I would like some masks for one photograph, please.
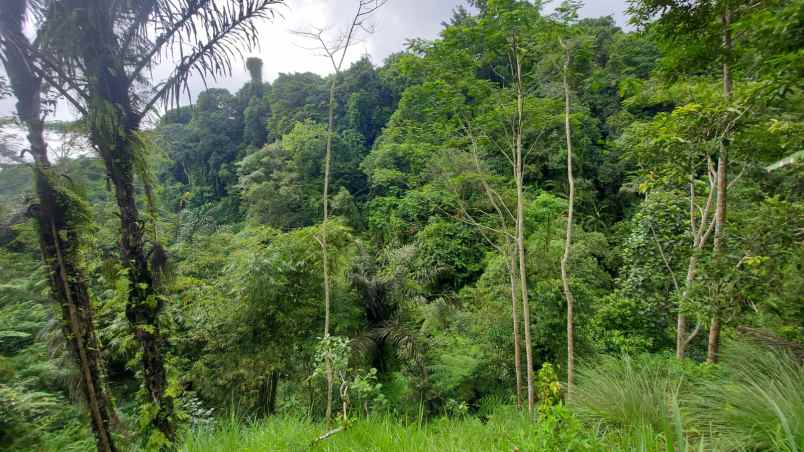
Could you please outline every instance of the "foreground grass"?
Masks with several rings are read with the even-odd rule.
[[[303,420],[278,417],[256,422],[243,424],[234,420],[225,422],[215,427],[190,433],[181,450],[189,452],[272,451],[456,451],[569,450],[606,450],[603,446],[579,433],[574,425],[566,425],[566,419],[552,417],[548,423],[533,423],[520,414],[507,409],[500,413],[493,415],[485,422],[473,417],[458,419],[443,418],[420,425],[389,417],[381,417],[358,420],[347,429],[321,441],[315,442],[316,438],[326,431],[323,425]]]
[[[733,344],[724,351],[722,364],[714,367],[660,356],[622,357],[603,357],[579,369],[574,393],[568,407],[561,405],[542,410],[538,420],[533,421],[514,407],[502,405],[490,408],[488,417],[441,418],[422,423],[389,416],[356,420],[349,428],[321,441],[315,439],[328,430],[321,424],[302,419],[279,417],[245,423],[235,418],[219,420],[212,426],[192,431],[185,436],[181,450],[189,452],[236,451],[582,451],[744,452],[804,452],[804,364],[789,354],[746,344]]]

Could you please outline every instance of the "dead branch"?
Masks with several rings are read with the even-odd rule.
[[[320,436],[315,440],[314,440],[312,444],[314,445],[321,441],[325,440],[330,437],[342,431],[346,431],[346,427],[342,426],[342,427],[337,428],[326,433]]]

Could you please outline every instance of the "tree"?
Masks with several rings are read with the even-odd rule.
[[[678,281],[672,264],[677,260],[671,243],[661,238],[664,234],[660,225],[653,225],[643,233],[648,234],[674,287],[677,303],[676,338],[676,354],[679,359],[683,358],[687,347],[700,331],[700,323],[689,333],[687,325],[688,303],[698,277],[700,260],[706,257],[705,248],[715,227],[714,204],[717,193],[716,184],[716,174],[710,150],[717,133],[720,111],[711,88],[706,84],[687,84],[681,83],[673,87],[658,89],[665,95],[669,92],[681,104],[670,113],[660,113],[649,122],[636,122],[629,127],[620,139],[622,145],[628,148],[627,155],[633,157],[644,172],[644,177],[639,179],[641,190],[648,192],[648,198],[665,196],[661,192],[670,192],[677,187],[686,185],[688,196],[688,214],[685,225],[689,233],[688,255],[681,257],[687,259],[687,271],[683,283]],[[695,101],[700,101],[711,107],[706,108]],[[647,199],[643,206],[651,207]]]
[[[472,131],[471,125],[467,125],[467,132],[471,141],[472,157],[476,171],[484,193],[491,206],[496,214],[497,227],[490,230],[501,237],[503,245],[496,247],[502,256],[506,256],[506,263],[510,281],[510,293],[512,305],[512,312],[515,377],[515,390],[517,406],[521,408],[522,404],[522,383],[520,339],[518,311],[519,310],[517,293],[520,284],[519,280],[521,277],[517,268],[517,256],[513,240],[516,240],[509,232],[509,218],[515,224],[517,218],[512,218],[510,211],[505,205],[499,193],[491,187],[487,179],[486,171],[482,168],[479,153],[477,140]],[[483,228],[488,227],[472,220],[472,222]],[[471,215],[466,216],[471,219]]]
[[[562,83],[565,104],[564,113],[564,121],[567,155],[567,179],[569,189],[565,244],[561,264],[561,271],[563,290],[567,305],[567,396],[571,396],[574,372],[574,299],[570,285],[569,262],[572,243],[572,233],[575,196],[575,179],[573,175],[572,158],[571,107],[570,88],[568,80],[572,55],[572,43],[565,38],[559,38],[560,45],[564,51],[564,61],[562,69]],[[565,25],[576,19],[579,6],[577,2],[564,1],[561,5],[558,12]]]
[[[102,371],[103,365],[94,323],[94,309],[81,261],[81,248],[88,220],[88,214],[85,202],[51,165],[44,135],[44,121],[49,111],[42,108],[42,96],[48,92],[43,85],[42,75],[34,71],[31,45],[23,31],[23,26],[30,4],[25,0],[10,0],[0,5],[0,57],[10,81],[11,90],[17,99],[17,116],[27,126],[29,147],[27,151],[33,158],[34,183],[39,203],[28,210],[36,220],[43,262],[48,270],[51,293],[61,308],[64,335],[80,371],[81,388],[90,413],[91,423],[98,450],[108,452],[117,450],[111,432],[111,420],[114,416],[112,401],[107,393]]]
[[[332,158],[332,146],[335,127],[336,87],[347,52],[357,37],[355,33],[360,30],[366,30],[366,21],[369,16],[385,4],[389,0],[358,0],[358,7],[351,24],[345,33],[336,38],[334,42],[327,42],[323,35],[325,30],[321,29],[311,32],[295,32],[299,35],[317,41],[319,48],[331,62],[334,73],[331,77],[329,91],[328,124],[325,159],[323,195],[323,218],[320,242],[322,250],[324,297],[325,312],[324,329],[324,339],[328,338],[330,333],[330,321],[331,297],[329,260],[327,244],[327,226],[329,218],[329,196],[330,173]],[[327,372],[327,396],[326,419],[328,423],[331,418],[331,406],[333,378],[331,367]]]
[[[525,251],[524,196],[524,187],[525,155],[523,149],[523,131],[524,125],[523,118],[524,88],[522,74],[521,50],[517,41],[516,34],[511,39],[512,57],[514,66],[516,98],[516,118],[514,124],[514,176],[516,184],[516,245],[519,267],[520,296],[522,301],[527,369],[526,367],[528,392],[528,411],[532,416],[534,408],[534,380],[532,344],[530,330],[530,316],[529,297],[527,285],[527,273]]]
[[[525,2],[509,1],[500,1],[485,5],[483,16],[484,24],[488,27],[502,27],[502,41],[506,47],[510,73],[510,84],[513,91],[515,106],[515,112],[510,120],[511,144],[510,156],[506,156],[511,165],[516,188],[515,221],[515,243],[518,265],[520,297],[523,312],[528,410],[529,415],[533,415],[535,403],[534,370],[526,257],[526,235],[524,218],[525,212],[525,160],[527,156],[523,141],[525,137],[525,102],[527,91],[523,76],[523,61],[529,29],[541,21],[537,8]]]
[[[257,33],[255,20],[269,18],[279,0],[233,0],[223,3],[210,0],[188,1],[140,1],[109,4],[100,0],[57,0],[49,5],[43,27],[47,40],[42,51],[36,53],[36,63],[42,71],[52,71],[58,74],[55,85],[86,119],[91,140],[104,161],[108,177],[115,189],[115,196],[120,215],[122,262],[127,271],[129,292],[126,312],[132,331],[142,346],[143,375],[147,396],[147,405],[142,412],[146,418],[142,424],[153,427],[148,443],[153,447],[163,447],[175,440],[176,426],[174,411],[175,389],[169,389],[164,353],[165,341],[158,320],[164,302],[155,280],[163,265],[165,256],[156,234],[151,231],[151,251],[146,250],[147,225],[141,220],[133,178],[138,174],[150,192],[146,155],[147,145],[139,129],[141,121],[160,102],[178,101],[183,92],[188,92],[187,83],[193,73],[214,78],[231,72],[231,62],[237,45],[255,45]],[[172,49],[187,46],[169,77],[160,84],[150,86],[143,82],[143,76],[149,70],[172,55]]]
[[[633,3],[630,10],[637,22],[647,23],[658,15],[659,32],[664,34],[670,41],[686,40],[695,35],[698,40],[692,48],[692,52],[700,52],[714,54],[720,62],[722,73],[723,96],[726,102],[730,102],[733,92],[733,82],[732,67],[734,59],[734,50],[732,25],[735,11],[746,4],[741,0],[720,0],[712,2],[694,2],[691,6],[686,2],[671,0],[642,0]],[[716,255],[721,255],[726,225],[726,214],[728,190],[727,174],[728,166],[728,137],[724,134],[720,141],[716,177],[716,188],[717,192],[714,216],[714,231],[713,250]],[[710,322],[707,361],[716,363],[720,340],[721,318],[717,305],[723,301],[717,300]],[[681,318],[678,326],[682,326]]]
[[[263,77],[262,73],[263,63],[261,59],[252,57],[246,60],[246,66],[250,75],[250,80],[238,93],[238,97],[242,97],[245,104],[240,106],[243,108],[243,121],[244,125],[243,136],[243,141],[248,144],[258,148],[264,145],[267,141],[267,135],[266,124],[267,120],[270,115],[270,105],[268,101],[268,95],[270,91],[270,84],[263,84]]]

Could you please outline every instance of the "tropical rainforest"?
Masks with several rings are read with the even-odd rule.
[[[25,130],[24,146],[3,137],[0,150],[0,449],[12,451],[263,451],[274,450],[393,451],[804,451],[804,0],[629,0],[626,30],[609,17],[580,18],[580,1],[472,0],[454,10],[434,40],[412,39],[385,60],[354,59],[355,43],[367,36],[387,0],[343,0],[353,21],[295,33],[330,65],[330,74],[283,73],[269,82],[262,75],[269,62],[250,56],[261,31],[294,12],[292,2],[277,0],[3,0],[0,4],[0,94],[16,101],[16,111],[2,125]],[[221,81],[243,66],[251,78],[235,92],[215,87],[191,93],[191,79]],[[76,120],[54,121],[55,106],[66,105]]]

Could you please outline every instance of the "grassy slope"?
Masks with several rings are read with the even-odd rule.
[[[241,424],[235,421],[229,422],[214,429],[196,432],[188,437],[182,449],[188,452],[275,451],[442,451],[583,450],[606,450],[575,431],[573,426],[566,430],[566,434],[556,432],[556,424],[548,426],[529,422],[522,416],[510,412],[505,415],[493,416],[485,423],[476,418],[452,419],[445,418],[421,425],[391,418],[362,419],[354,423],[351,427],[315,444],[312,443],[325,429],[322,425],[288,418],[276,418],[252,424]]]

